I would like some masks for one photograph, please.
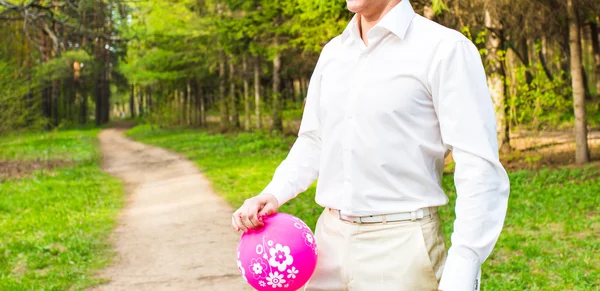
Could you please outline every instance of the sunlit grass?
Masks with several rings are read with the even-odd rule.
[[[0,183],[0,290],[80,290],[99,281],[91,277],[94,270],[106,265],[112,256],[106,239],[115,222],[116,215],[123,204],[123,200],[120,182],[100,170],[99,165],[99,153],[95,137],[99,130],[74,130],[37,134],[33,133],[7,136],[0,138],[0,159],[22,160],[26,159],[33,160],[62,159],[75,162],[72,166],[58,169],[38,171],[22,179],[10,179]]]

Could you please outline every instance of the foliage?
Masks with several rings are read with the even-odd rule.
[[[51,60],[36,67],[35,77],[37,80],[46,82],[70,78],[71,79],[75,77],[74,63],[78,63],[81,67],[78,71],[78,78],[82,78],[89,77],[94,72],[93,68],[95,59],[83,50],[79,49],[77,50],[70,50]]]
[[[112,0],[75,0],[53,1],[31,0],[33,1],[0,1],[0,38],[2,45],[0,51],[0,59],[13,64],[21,73],[20,80],[28,80],[27,91],[21,92],[15,97],[29,102],[22,110],[34,113],[26,123],[14,124],[18,128],[34,128],[41,123],[50,128],[65,122],[80,124],[86,124],[90,115],[95,115],[97,124],[105,124],[108,120],[109,114],[111,86],[118,87],[122,90],[128,84],[118,72],[118,60],[124,53],[124,40],[114,32],[116,27],[124,22],[129,10],[123,2]],[[0,112],[0,119],[13,119],[4,112]],[[0,79],[0,87],[4,87],[7,81]],[[84,64],[78,69],[74,68],[79,64]],[[94,112],[88,109],[99,109]]]
[[[215,112],[225,95],[229,96],[226,106],[233,121],[234,103],[238,112],[242,110],[242,82],[253,83],[254,62],[258,62],[259,112],[279,112],[273,109],[273,80],[280,80],[281,97],[288,108],[298,108],[297,85],[302,80],[302,95],[323,46],[342,32],[353,15],[342,1],[306,0],[205,0],[139,1],[85,0],[3,2],[0,6],[0,39],[4,40],[0,53],[0,58],[18,71],[10,81],[0,76],[1,85],[20,79],[5,90],[12,90],[5,107],[0,108],[0,118],[11,122],[13,127],[35,127],[39,124],[57,125],[66,120],[71,123],[86,123],[91,111],[103,124],[105,117],[99,113],[113,109],[113,115],[132,110],[127,104],[132,103],[143,116],[151,111],[154,116],[178,116],[183,110],[172,104],[192,98],[204,101],[206,111]],[[567,96],[570,78],[568,72],[568,36],[565,3],[558,1],[497,1],[479,0],[459,1],[433,0],[411,2],[417,13],[422,14],[426,6],[434,12],[434,20],[446,26],[460,30],[476,44],[482,57],[491,62],[502,62],[507,75],[513,71],[520,75],[518,81],[510,83],[505,77],[508,91],[518,92],[512,108],[524,108],[512,116],[513,125],[553,126],[570,119],[573,114],[562,109],[569,105],[561,100],[549,101],[556,96]],[[592,0],[577,1],[580,18],[586,23],[596,22],[600,6]],[[585,40],[583,53],[587,76],[595,76],[590,44]],[[487,40],[493,34],[504,43],[496,49],[499,58],[489,58]],[[549,80],[538,74],[538,54],[550,60],[543,69],[558,77]],[[75,61],[85,63],[80,80],[74,80],[72,66]],[[280,77],[276,79],[272,61],[277,54],[281,59]],[[507,64],[505,56],[512,49],[521,65]],[[199,111],[197,103],[189,102],[183,106]],[[229,92],[232,81],[235,88],[233,101]],[[23,76],[30,76],[33,71],[33,78],[25,85]],[[250,84],[249,95],[254,98],[254,84]],[[486,24],[486,15],[498,23]],[[242,73],[242,60],[247,64],[246,74]],[[221,63],[225,69],[222,77],[219,70]],[[592,36],[583,30],[584,40]],[[542,42],[545,48],[540,54],[539,46]],[[32,104],[20,105],[25,99]],[[596,87],[589,83],[590,93]],[[151,106],[164,103],[169,106]]]
[[[44,120],[40,118],[40,114],[37,110],[39,105],[37,101],[27,97],[28,93],[31,89],[35,89],[36,84],[28,82],[24,76],[24,72],[20,70],[16,65],[7,62],[0,59],[0,133],[28,126],[34,128],[43,126]]]
[[[571,120],[572,116],[571,114],[573,101],[571,97],[571,88],[567,85],[566,74],[562,72],[555,74],[554,79],[550,80],[544,72],[540,63],[535,63],[530,68],[522,65],[518,66],[515,71],[516,77],[516,95],[509,97],[510,119],[513,125],[528,125],[532,127],[537,128],[544,126],[556,127],[563,122]],[[526,72],[529,72],[534,78],[529,82],[527,82]],[[506,82],[510,84],[510,80]]]
[[[99,169],[99,156],[95,136],[99,130],[71,130],[52,133],[15,134],[0,137],[0,159],[62,159],[76,162],[71,166],[50,171],[38,171],[31,176],[23,179],[0,182],[0,258],[0,290],[83,290],[88,286],[98,283],[99,279],[93,279],[93,271],[107,265],[111,257],[107,237],[115,224],[115,218],[123,203],[120,183]],[[50,152],[44,151],[48,148],[55,149]]]

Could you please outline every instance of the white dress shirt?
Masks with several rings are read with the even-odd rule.
[[[356,15],[342,34],[329,42],[323,49],[310,81],[306,103],[298,138],[287,157],[276,170],[272,181],[262,193],[274,194],[281,205],[304,191],[318,178],[316,200],[319,205],[340,210],[345,215],[368,215],[404,212],[447,204],[448,198],[440,185],[446,154],[451,150],[456,164],[454,176],[457,191],[456,218],[449,251],[439,289],[446,291],[476,290],[481,265],[491,252],[501,231],[506,213],[509,190],[508,176],[499,161],[494,111],[480,55],[472,42],[458,32],[444,27],[415,14],[408,0],[403,0],[380,20],[368,33],[368,47],[360,38]]]

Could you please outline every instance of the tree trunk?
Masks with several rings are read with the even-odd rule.
[[[139,98],[138,109],[138,114],[140,117],[144,116],[144,99],[145,93],[142,86],[139,86],[138,91]]]
[[[595,22],[590,23],[591,37],[594,59],[594,66],[596,93],[596,98],[600,98],[600,45],[598,33],[599,33],[598,28],[598,23],[600,23],[600,16],[597,16]]]
[[[516,54],[514,50],[508,51],[506,56],[507,64],[507,70],[505,70],[506,76],[508,78],[510,78],[510,86],[507,86],[508,94],[505,95],[511,98],[515,98],[518,90],[516,73],[514,69],[517,67],[516,62]],[[516,115],[516,107],[515,102],[510,101],[515,99],[510,99],[507,103],[507,109],[506,122],[510,125],[506,128],[510,128],[510,126],[517,123]]]
[[[106,121],[109,109],[105,100],[109,96],[107,91],[108,87],[106,83],[108,57],[105,46],[109,44],[102,39],[99,39],[94,48],[96,59],[101,60],[101,66],[96,74],[95,91],[95,114],[96,124],[99,125],[106,123]],[[105,32],[104,21],[104,5],[102,1],[95,1],[96,8],[96,12],[94,17],[95,21],[95,27],[101,32]]]
[[[235,80],[235,67],[233,63],[233,59],[230,58],[229,65],[229,71],[230,93],[230,101],[231,115],[232,127],[236,129],[240,128],[239,114],[237,108],[237,104]]]
[[[301,88],[301,96],[304,102],[308,92],[308,83],[307,78],[303,75],[300,80]]]
[[[148,112],[152,112],[153,100],[153,90],[152,85],[149,85],[147,88],[148,92],[148,96],[147,101],[148,102],[147,106],[148,108]]]
[[[553,74],[551,72],[547,62],[547,41],[546,37],[542,37],[541,40],[541,48],[538,53],[538,56],[540,60],[540,62],[547,77],[551,80],[555,79],[554,78]]]
[[[589,151],[587,141],[587,121],[585,103],[585,90],[582,69],[582,54],[580,31],[580,27],[576,8],[573,0],[567,0],[567,8],[569,28],[570,63],[571,78],[573,90],[575,120],[576,164],[584,164],[589,162]]]
[[[293,94],[295,103],[299,106],[300,104],[301,106],[302,100],[301,83],[299,79],[293,79]]]
[[[110,48],[112,44],[110,40],[106,40],[106,44],[108,48],[102,47],[104,51],[105,55],[105,59],[104,72],[105,73],[104,80],[104,87],[103,110],[103,124],[109,123],[110,119],[110,103],[111,93],[110,89],[111,73],[111,52]],[[104,28],[105,33],[108,35],[112,35],[111,27],[112,29],[112,17],[107,17],[108,23]],[[112,8],[112,0],[108,0],[109,4],[110,4]],[[105,7],[102,9],[106,9]]]
[[[255,104],[256,127],[258,129],[262,128],[261,116],[260,103],[260,57],[256,55],[254,65],[254,82]]]
[[[96,80],[95,87],[94,98],[95,96],[95,115],[96,125],[102,125],[102,118],[101,114],[102,110],[102,95],[103,97],[102,90],[102,71],[100,71]]]
[[[87,92],[83,91],[80,95],[81,99],[81,104],[80,111],[81,109],[80,116],[80,122],[81,124],[85,124],[87,123],[88,111],[88,97]]]
[[[196,94],[197,94],[198,101],[197,99],[197,104],[199,112],[198,123],[201,126],[205,126],[206,124],[205,109],[205,98],[204,93],[202,89],[202,87],[198,81],[196,85],[197,90]]]
[[[193,93],[193,97],[191,103],[191,107],[190,109],[192,114],[191,123],[192,125],[197,126],[199,125],[200,117],[199,108],[200,110],[199,102],[200,104],[199,100],[198,87],[196,82],[193,82],[193,84],[191,84]],[[189,80],[190,83],[192,83],[192,80]]]
[[[225,58],[223,53],[221,52],[219,60],[219,97],[220,119],[220,126],[222,131],[225,131],[229,129],[229,116],[227,103],[227,99],[225,91],[225,81],[226,83],[225,74]]]
[[[532,41],[531,39],[526,37],[522,37],[521,44],[523,49],[522,50],[522,54],[524,59],[522,60],[524,64],[528,69],[525,73],[526,79],[527,84],[530,84],[533,80],[533,76],[529,68],[531,68],[533,59],[533,54],[535,50],[535,45],[532,45]]]
[[[424,17],[430,20],[433,20],[435,16],[435,14],[431,5],[426,5],[424,6],[423,15]]]
[[[244,112],[244,129],[249,132],[251,124],[250,115],[250,109],[249,88],[248,75],[247,60],[247,56],[243,54],[242,64],[242,68],[243,72],[242,73],[243,82]]]
[[[189,79],[188,79],[186,83],[186,97],[184,107],[186,119],[185,117],[185,123],[186,125],[190,125],[192,124],[191,120],[192,120],[191,108],[192,110],[191,101],[192,97],[191,92],[191,83]]]
[[[281,81],[280,77],[281,61],[281,54],[278,47],[279,45],[277,35],[274,40],[274,48],[277,50],[273,59],[273,69],[272,100],[272,119],[273,123],[272,125],[272,129],[283,133],[283,128],[281,112],[281,98],[280,93]]]
[[[130,112],[130,116],[131,118],[135,118],[136,117],[135,110],[135,85],[132,84],[131,87],[130,98],[129,102]]]
[[[494,102],[496,119],[497,135],[499,150],[505,153],[510,151],[510,141],[508,123],[506,117],[506,98],[505,73],[502,60],[498,56],[499,51],[503,49],[503,44],[504,38],[502,34],[503,30],[501,23],[492,17],[489,11],[485,11],[485,22],[486,28],[490,29],[487,36],[486,43],[487,54],[486,55],[486,60],[488,64],[488,85],[490,89],[491,96]]]
[[[52,80],[51,95],[50,108],[52,124],[54,126],[58,126],[59,124],[59,120],[58,111],[59,103],[58,103],[60,92],[60,81],[58,80],[54,80],[53,82]]]

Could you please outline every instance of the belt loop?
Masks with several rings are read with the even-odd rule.
[[[416,216],[416,211],[412,211],[411,213],[410,211],[411,221],[416,221],[417,215]]]

